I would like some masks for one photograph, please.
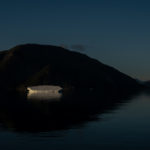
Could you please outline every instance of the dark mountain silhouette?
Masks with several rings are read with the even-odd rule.
[[[32,44],[23,45],[17,46],[7,51],[0,52],[0,78],[1,90],[0,95],[1,99],[0,104],[0,121],[1,127],[12,129],[23,132],[38,132],[60,130],[66,130],[73,127],[79,127],[85,124],[86,122],[99,119],[98,115],[111,111],[115,109],[128,100],[130,100],[138,91],[143,85],[134,79],[122,73],[117,70],[102,63],[83,54],[73,52],[63,48],[54,46],[48,46]],[[63,96],[59,102],[55,101],[51,102],[47,101],[40,101],[30,100],[14,91],[17,89],[25,91],[27,86],[40,85],[59,85],[67,89],[72,89],[76,92],[72,92],[66,96]],[[2,92],[3,88],[6,92]]]
[[[70,51],[66,49],[60,47],[44,45],[30,44],[23,45],[17,46],[7,51],[2,51],[0,54],[0,84],[3,89],[10,89],[23,88],[27,86],[38,85],[52,84],[53,85],[59,85],[63,87],[73,87],[76,89],[88,89],[96,91],[97,90],[109,91],[118,93],[127,91],[134,90],[140,87],[136,80],[124,74],[113,68],[102,63],[83,54],[76,52]]]

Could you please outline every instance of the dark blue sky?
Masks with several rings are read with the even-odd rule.
[[[68,0],[0,0],[0,49],[2,50],[10,48],[18,44],[29,43],[34,43],[58,45],[67,45],[69,48],[72,45],[81,45],[87,49],[83,52],[105,63],[115,67],[121,71],[137,78],[144,79],[150,79],[150,5],[150,1],[146,0],[128,0],[124,1],[118,0],[78,0],[74,1]]]

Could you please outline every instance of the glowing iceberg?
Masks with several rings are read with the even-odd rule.
[[[53,99],[57,100],[55,99],[59,100],[61,98],[62,94],[62,89],[63,91],[62,87],[58,86],[50,85],[40,85],[38,86],[32,86],[27,88],[28,92],[27,98],[29,99],[42,100],[55,100]]]

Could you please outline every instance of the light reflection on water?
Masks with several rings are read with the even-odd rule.
[[[38,100],[42,101],[46,100],[51,101],[60,101],[60,100],[62,96],[62,94],[57,92],[58,93],[46,92],[39,92],[31,93],[29,92],[27,96],[28,99],[31,100]]]
[[[119,150],[125,150],[129,149],[136,150],[146,150],[150,149],[149,138],[150,140],[150,96],[145,94],[141,94],[140,96],[134,97],[129,101],[126,101],[126,103],[119,103],[121,104],[116,103],[117,107],[110,108],[110,106],[103,111],[99,111],[97,117],[103,119],[96,119],[92,121],[84,117],[90,115],[85,112],[85,116],[79,120],[75,120],[78,122],[71,122],[74,124],[80,123],[83,125],[74,127],[69,124],[71,119],[70,117],[79,117],[81,114],[74,116],[73,111],[68,118],[59,118],[60,122],[55,122],[60,123],[65,127],[65,125],[70,126],[70,128],[64,128],[64,130],[54,130],[42,132],[26,132],[28,131],[22,132],[13,132],[5,128],[1,128],[0,135],[0,148],[7,149],[34,149],[51,149],[56,150],[65,149],[69,149],[76,150],[74,149],[99,150],[99,149],[106,150],[114,149]],[[54,106],[49,108],[46,104],[48,110],[54,108],[60,108],[60,106],[56,107]],[[64,123],[64,119],[68,119],[69,121]],[[84,124],[80,122],[84,118]],[[56,111],[52,111],[53,113],[57,113],[57,109]],[[3,111],[3,115],[7,115]],[[29,116],[25,114],[24,118],[25,117]],[[43,104],[41,103],[38,105],[40,106]],[[100,106],[99,109],[103,109]],[[57,114],[55,117],[59,117]],[[13,123],[19,123],[14,121]],[[41,123],[46,123],[45,121]],[[62,109],[60,112],[62,113]],[[64,115],[60,116],[64,117]],[[19,124],[20,126],[23,124]],[[35,126],[36,129],[36,123]],[[91,114],[94,110],[90,114]]]

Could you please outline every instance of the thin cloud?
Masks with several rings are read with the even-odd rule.
[[[86,46],[81,44],[73,44],[75,45],[71,45],[70,48],[74,50],[81,51],[85,51],[86,50]]]
[[[67,49],[69,49],[69,46],[65,44],[61,44],[60,47]]]
[[[66,49],[70,49],[76,51],[80,51],[81,52],[86,51],[87,47],[87,46],[80,44],[66,45],[68,44],[62,44],[59,46]]]

